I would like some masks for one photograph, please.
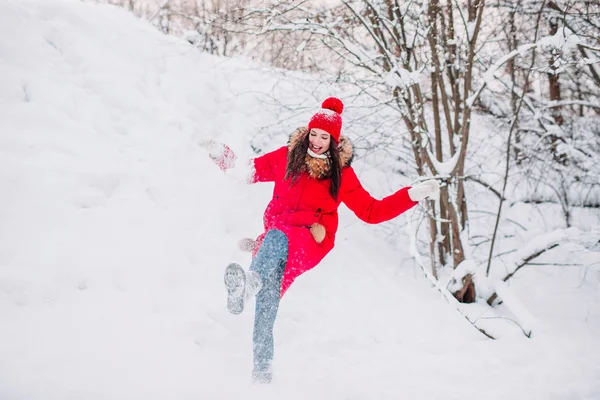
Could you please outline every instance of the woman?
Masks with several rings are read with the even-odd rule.
[[[352,145],[346,137],[341,135],[343,103],[337,98],[328,98],[323,102],[322,107],[310,120],[307,127],[301,127],[292,134],[287,145],[250,161],[251,172],[248,179],[249,183],[262,182],[275,182],[273,196],[264,213],[264,233],[259,236],[253,246],[253,259],[247,274],[238,264],[231,264],[225,269],[225,283],[228,294],[228,310],[235,314],[241,313],[248,298],[256,293],[256,306],[253,342],[254,358],[253,381],[266,384],[272,380],[271,364],[273,357],[273,327],[280,299],[297,277],[316,266],[333,248],[338,224],[338,207],[343,202],[363,221],[374,224],[390,220],[416,205],[418,201],[439,192],[439,184],[433,179],[412,187],[406,187],[381,200],[374,199],[362,186],[351,165],[353,154]],[[227,146],[212,142],[209,147],[210,156],[221,169],[226,170],[235,167],[235,155]]]

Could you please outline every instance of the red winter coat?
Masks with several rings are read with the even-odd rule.
[[[273,196],[264,213],[264,224],[265,232],[256,239],[261,244],[267,231],[277,229],[285,233],[288,239],[288,259],[285,269],[281,289],[282,296],[298,276],[316,266],[334,247],[336,233],[338,226],[338,208],[342,202],[363,221],[374,224],[390,220],[417,204],[409,198],[408,191],[411,187],[406,187],[381,200],[375,199],[364,189],[350,164],[352,159],[352,145],[343,135],[338,146],[340,154],[341,174],[341,182],[337,202],[330,194],[330,180],[313,178],[308,172],[302,172],[300,178],[292,185],[290,180],[285,180],[288,150],[305,138],[308,133],[307,128],[300,128],[292,134],[288,145],[253,160],[255,172],[252,182],[275,182]],[[326,237],[320,244],[315,241],[309,229],[313,223],[319,223],[326,228]],[[318,170],[318,165],[308,165],[314,162],[318,164],[321,159],[312,159],[307,156],[307,170]],[[254,250],[253,257],[258,250],[258,245]]]

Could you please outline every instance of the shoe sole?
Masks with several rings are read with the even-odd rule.
[[[258,372],[254,371],[252,375],[252,383],[255,384],[261,385],[268,384],[266,385],[271,384],[272,380],[272,373],[270,372]]]
[[[228,295],[227,300],[227,309],[233,314],[240,314],[244,308],[244,298],[246,282],[245,272],[239,264],[232,263],[227,266],[224,276],[225,287],[226,287]]]

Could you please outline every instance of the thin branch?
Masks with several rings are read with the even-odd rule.
[[[533,253],[529,256],[522,260],[522,262],[517,265],[514,271],[513,271],[503,278],[503,282],[507,282],[511,277],[515,275],[516,272],[526,265],[528,265],[530,261],[538,257],[542,254],[560,245],[557,243],[551,243],[550,245]],[[498,296],[497,293],[494,293],[488,298],[487,303],[491,306]]]
[[[169,1],[170,0],[164,0],[160,6],[159,7],[159,8],[155,13],[149,20],[150,23],[157,17],[164,8],[168,5]]]
[[[470,176],[465,176],[464,179],[466,181],[472,181],[477,183],[483,186],[489,190],[494,194],[500,199],[505,199],[501,193],[499,192],[489,184],[473,176],[469,175]]]
[[[508,281],[517,271],[526,265],[532,260],[536,258],[547,251],[551,250],[559,245],[558,243],[554,243],[549,246],[543,249],[537,251],[532,254],[526,258],[522,260],[522,262],[518,264],[517,265],[516,269],[505,277],[503,279],[504,282]]]
[[[497,216],[492,238],[486,271],[486,276],[489,276],[495,241],[497,234],[502,207],[504,201],[508,179],[510,163],[511,139],[517,123],[520,110],[524,102],[525,91],[523,91],[511,125],[507,142],[506,158],[505,173],[502,194],[499,203]],[[539,27],[542,14],[546,1],[544,0],[538,14],[535,28],[534,41],[537,42],[537,36],[539,31]],[[536,56],[537,52],[534,50],[532,55],[532,59],[530,67],[527,72],[524,87],[528,86],[531,73],[531,69],[535,64]]]

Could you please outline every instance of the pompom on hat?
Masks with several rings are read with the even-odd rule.
[[[336,142],[339,142],[342,126],[342,120],[341,113],[343,112],[344,106],[340,99],[333,97],[328,97],[322,104],[322,109],[320,110],[311,118],[307,127],[309,131],[313,129],[320,129],[330,134],[334,138]]]

